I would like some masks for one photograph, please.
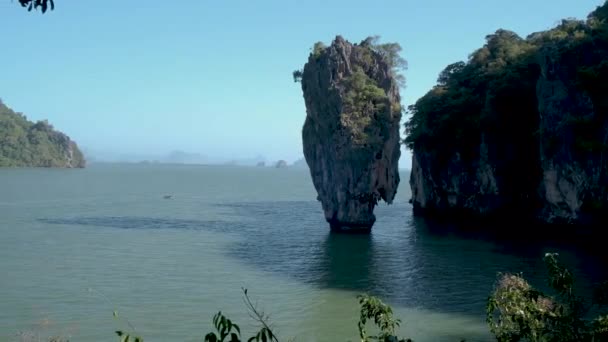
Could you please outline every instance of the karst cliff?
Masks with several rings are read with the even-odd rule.
[[[352,44],[338,35],[329,47],[317,42],[303,69],[294,73],[301,83],[306,109],[306,117],[302,132],[304,156],[326,218],[332,230],[347,231],[369,231],[375,221],[374,208],[380,199],[392,203],[399,183],[398,164],[400,153],[400,125],[401,113],[399,88],[401,77],[397,69],[403,66],[405,61],[398,56],[399,44],[377,44],[377,39],[369,38],[358,44]]]
[[[509,31],[500,30],[486,37],[486,44],[471,55],[468,61],[451,64],[440,74],[436,86],[408,109],[412,114],[406,125],[406,143],[413,152],[411,179],[412,201],[415,214],[438,217],[509,218],[527,218],[541,223],[597,225],[607,222],[608,210],[608,45],[607,4],[593,11],[586,20],[564,20],[554,29],[532,34],[524,39]]]

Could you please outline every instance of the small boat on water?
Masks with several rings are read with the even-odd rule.
[[[172,195],[164,195],[163,198],[166,199],[171,199],[172,197]]]

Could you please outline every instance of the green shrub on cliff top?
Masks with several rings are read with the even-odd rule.
[[[478,148],[481,132],[508,133],[507,138],[518,137],[514,144],[520,143],[520,150],[525,151],[538,137],[538,105],[536,97],[536,82],[540,75],[540,53],[552,54],[551,58],[563,65],[568,65],[578,70],[578,81],[582,89],[591,96],[595,109],[600,116],[607,112],[606,97],[598,94],[605,94],[607,74],[601,64],[607,58],[608,28],[605,20],[608,7],[607,3],[594,11],[586,21],[567,19],[551,30],[532,34],[524,40],[511,31],[499,30],[486,37],[486,44],[471,54],[467,62],[457,62],[446,67],[439,75],[437,85],[408,109],[410,116],[405,126],[406,137],[405,142],[410,149],[417,147],[424,150],[434,150],[441,154],[450,154]],[[590,141],[602,140],[598,133],[578,145],[596,147]],[[543,134],[543,140],[552,139],[548,134]],[[570,126],[564,125],[559,128],[568,131]],[[561,136],[563,132],[552,132]]]
[[[396,43],[379,43],[379,36],[365,38],[360,44],[355,44],[352,51],[354,63],[351,60],[351,74],[344,78],[342,86],[345,92],[342,98],[341,126],[348,130],[354,144],[361,147],[375,146],[383,140],[389,134],[388,130],[392,122],[392,118],[400,118],[401,112],[401,104],[397,101],[390,102],[387,92],[380,84],[373,72],[376,68],[375,63],[385,63],[389,68],[389,76],[399,85],[403,86],[405,82],[402,72],[407,66],[407,62],[400,54],[402,47]],[[316,63],[322,56],[327,57],[329,48],[321,42],[317,42],[311,49],[309,57],[309,63]],[[303,75],[303,70],[295,70],[292,75],[295,82],[301,82]]]
[[[367,143],[369,139],[367,132],[369,125],[373,123],[373,118],[371,114],[384,115],[388,109],[386,105],[389,101],[385,91],[376,85],[376,82],[366,75],[360,67],[356,67],[356,71],[346,80],[346,88],[348,90],[343,99],[343,109],[348,115],[343,116],[343,120],[350,120],[342,123],[351,129],[354,135],[355,142],[360,143]]]
[[[368,37],[361,42],[359,46],[378,53],[388,65],[392,73],[392,76],[400,87],[405,87],[406,78],[403,73],[407,68],[408,65],[406,59],[401,56],[402,48],[399,43],[380,43],[380,36],[376,35]],[[316,42],[311,49],[310,56],[317,60],[328,47],[322,42]],[[303,70],[300,69],[293,71],[292,75],[295,82],[300,82],[303,74]],[[372,55],[367,55],[362,59],[369,64],[373,63]],[[365,50],[361,52],[365,53]]]
[[[426,147],[430,150],[446,146],[445,141],[451,141],[450,146],[461,146],[466,147],[477,144],[480,131],[485,119],[494,119],[506,121],[517,121],[515,116],[521,114],[523,106],[534,106],[526,93],[532,91],[528,81],[529,77],[535,77],[528,62],[534,47],[511,31],[499,30],[494,34],[486,36],[486,45],[473,53],[467,63],[459,62],[448,65],[439,75],[436,86],[414,104],[408,107],[408,111],[411,115],[406,124],[406,144],[410,149],[415,146]],[[505,104],[517,105],[517,108],[510,108],[503,116],[494,118],[483,116],[503,112],[503,106],[494,105],[493,100],[501,97],[518,98],[517,102],[505,101]],[[516,130],[522,128],[514,124]]]
[[[361,42],[361,46],[370,48],[374,51],[382,56],[383,60],[387,63],[391,70],[394,78],[400,87],[405,87],[406,80],[403,73],[407,68],[408,65],[406,60],[401,56],[402,48],[399,43],[380,43],[380,36],[377,35],[368,37]]]

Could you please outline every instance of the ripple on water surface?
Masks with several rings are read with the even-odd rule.
[[[115,307],[139,329],[147,341],[200,340],[213,314],[220,309],[249,330],[253,329],[240,297],[240,287],[246,287],[271,315],[282,336],[297,336],[299,341],[325,341],[356,340],[357,294],[365,292],[383,297],[404,321],[404,331],[417,341],[489,340],[484,321],[484,302],[499,271],[522,272],[534,281],[543,277],[540,257],[548,246],[510,244],[447,232],[438,232],[425,221],[411,218],[411,209],[403,198],[394,205],[377,208],[378,220],[370,236],[330,234],[318,202],[307,200],[315,197],[307,173],[294,171],[203,168],[100,168],[71,173],[0,173],[0,234],[0,272],[8,276],[0,278],[0,341],[20,330],[66,333],[75,341],[111,340],[114,328],[125,328],[111,317]],[[585,278],[591,271],[582,267],[594,263],[575,251],[562,250],[566,261]],[[22,190],[27,184],[33,188],[29,193]],[[170,200],[162,197],[171,192]]]

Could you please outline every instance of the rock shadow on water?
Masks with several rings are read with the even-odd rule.
[[[507,242],[465,232],[424,219],[411,217],[411,211],[405,206],[396,208],[378,207],[379,220],[370,234],[360,235],[336,234],[329,231],[324,218],[314,201],[294,201],[290,202],[264,202],[217,204],[244,219],[235,221],[137,217],[99,217],[47,218],[38,220],[48,224],[107,227],[123,229],[173,229],[196,230],[232,234],[236,237],[224,251],[225,255],[262,271],[320,288],[341,290],[378,295],[393,305],[479,317],[483,316],[486,299],[493,287],[498,272],[521,272],[535,284],[544,284],[542,256],[551,246],[527,243]],[[585,275],[581,278],[583,285],[596,277],[592,272],[598,264],[575,251],[557,249],[576,273]]]
[[[60,218],[41,218],[37,221],[47,224],[58,225],[70,225],[90,227],[104,227],[122,229],[158,230],[165,229],[196,230],[206,230],[218,232],[226,232],[238,228],[228,226],[228,224],[240,224],[237,222],[229,222],[217,220],[196,220],[165,218],[141,217],[117,216],[110,216],[106,217],[82,217]]]
[[[478,289],[467,282],[468,275],[463,276],[460,272],[472,269],[479,274],[479,253],[466,257],[454,257],[452,253],[458,253],[457,241],[436,245],[426,242],[430,235],[418,234],[416,227],[406,224],[407,218],[403,211],[380,207],[378,224],[370,234],[342,234],[329,232],[323,217],[319,215],[315,203],[280,203],[271,204],[239,204],[235,207],[241,215],[255,219],[257,230],[245,240],[235,243],[228,253],[233,256],[262,270],[283,276],[321,288],[345,290],[357,293],[369,293],[380,296],[395,305],[462,314],[483,315],[483,306],[497,274],[491,270],[485,278],[484,286]],[[266,214],[271,209],[277,216]],[[472,303],[470,298],[480,298]],[[453,271],[445,272],[444,268],[449,268]],[[456,280],[455,290],[451,285]],[[435,259],[436,254],[444,256]],[[305,215],[297,214],[306,211]]]
[[[560,251],[563,257],[572,261],[583,261],[590,271],[604,269],[600,265],[608,263],[608,254],[604,245],[598,243],[598,237],[587,229],[572,225],[550,225],[542,224],[534,225],[527,222],[513,219],[507,219],[500,221],[457,220],[450,222],[445,220],[419,217],[412,217],[412,223],[420,231],[433,236],[475,241],[492,245],[494,252],[513,255],[519,258],[540,258],[547,252]]]
[[[438,275],[458,279],[458,273],[471,272],[466,278],[473,284],[477,284],[487,295],[491,292],[497,273],[521,273],[534,286],[543,291],[552,292],[547,285],[548,272],[542,259],[546,252],[556,252],[560,254],[560,260],[574,273],[578,289],[588,300],[594,286],[608,278],[608,271],[606,267],[606,255],[594,248],[589,248],[588,241],[572,239],[569,244],[560,237],[553,239],[550,235],[542,239],[539,232],[529,232],[533,227],[528,228],[528,233],[523,233],[522,222],[508,234],[507,224],[515,224],[505,222],[503,226],[493,230],[494,226],[479,222],[473,223],[448,223],[444,221],[418,217],[412,217],[411,224],[416,229],[417,244],[411,246],[422,252],[436,250],[447,241],[451,241],[454,249],[449,255],[451,260],[441,260],[446,253],[435,253],[427,257],[433,259],[431,263],[437,265]],[[460,268],[450,267],[458,264]],[[472,266],[479,265],[477,270]],[[419,253],[418,257],[423,258]]]

